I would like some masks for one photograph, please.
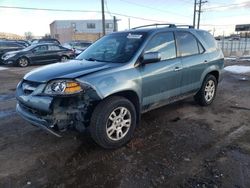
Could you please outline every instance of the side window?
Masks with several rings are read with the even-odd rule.
[[[213,51],[217,49],[218,47],[217,48],[217,43],[214,38],[209,32],[203,31],[197,31],[197,34],[204,40],[208,47],[207,51],[208,50],[209,51]]]
[[[159,52],[161,55],[161,60],[165,60],[175,58],[176,56],[176,49],[174,35],[172,32],[165,32],[167,33],[162,33],[158,34],[152,38],[148,44],[147,45],[145,49],[145,53],[152,52]]]
[[[181,56],[188,56],[197,54],[201,53],[199,51],[197,39],[190,33],[188,32],[177,32],[176,35],[177,45],[180,57]]]
[[[205,50],[203,46],[202,46],[200,42],[198,42],[199,53],[201,54],[205,52]]]
[[[60,47],[58,46],[53,45],[49,45],[48,48],[49,51],[56,51],[60,50]]]
[[[36,52],[41,52],[49,50],[48,49],[47,45],[43,45],[39,46],[34,49]]]

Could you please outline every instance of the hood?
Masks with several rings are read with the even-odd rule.
[[[102,62],[98,62],[82,60],[73,60],[62,63],[57,63],[41,67],[34,70],[25,75],[23,79],[36,82],[46,82],[55,79],[71,79],[86,75],[92,73],[106,69],[114,67],[119,66],[119,64]]]
[[[15,51],[10,51],[5,53],[5,55],[18,54],[16,53],[22,52],[22,50],[19,50]]]

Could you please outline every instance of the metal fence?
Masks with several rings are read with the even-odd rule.
[[[231,41],[227,39],[223,39],[219,41],[218,42],[219,47],[221,48],[226,58],[227,57],[234,56],[239,57],[246,56],[250,56],[250,39],[248,38],[241,38],[238,40],[231,40]]]

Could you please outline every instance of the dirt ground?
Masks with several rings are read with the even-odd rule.
[[[123,188],[144,187],[217,188],[221,187],[230,188],[250,188],[250,74],[240,75],[226,73],[224,79],[219,86],[216,99],[210,107],[199,107],[192,98],[143,114],[141,124],[137,129],[133,140],[125,146],[117,150],[105,150],[99,147],[89,138],[88,134],[82,134],[74,132],[63,132],[63,138],[58,138],[30,125],[15,113],[15,87],[24,74],[35,67],[24,68],[11,67],[7,70],[0,70],[0,187],[56,187],[60,188],[69,187],[119,187]],[[242,62],[241,64],[250,66],[250,62]],[[237,64],[234,62],[227,62],[227,65]]]

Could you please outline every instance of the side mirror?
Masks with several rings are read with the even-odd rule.
[[[143,64],[152,63],[159,62],[161,60],[161,56],[159,52],[151,52],[143,54],[142,58],[142,62]]]

